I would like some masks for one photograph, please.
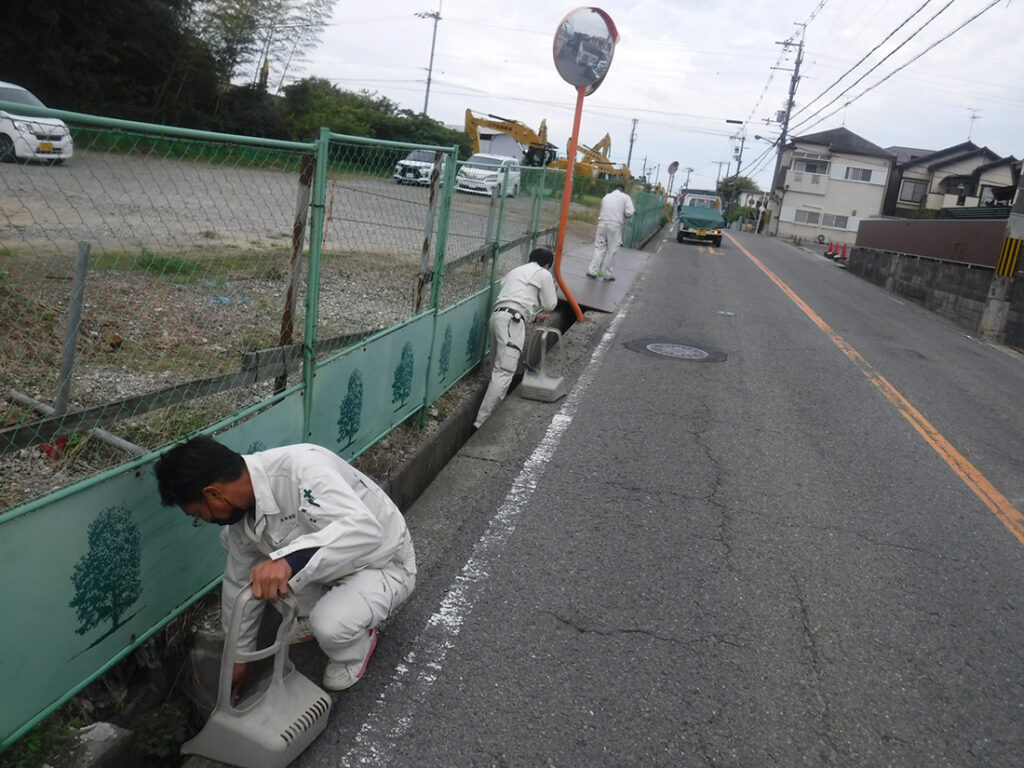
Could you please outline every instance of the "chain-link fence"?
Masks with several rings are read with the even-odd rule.
[[[209,430],[241,453],[307,439],[352,457],[435,399],[478,364],[484,352],[486,320],[496,279],[524,260],[535,245],[555,242],[565,175],[532,167],[497,179],[498,187],[458,191],[456,148],[427,147],[332,135],[325,128],[314,143],[285,142],[168,128],[47,110],[35,111],[70,123],[75,154],[64,162],[0,163],[0,542],[0,578],[22,584],[8,609],[13,618],[2,638],[10,659],[30,656],[34,638],[47,637],[53,663],[41,669],[0,665],[0,685],[19,706],[0,710],[0,749],[216,584],[223,558],[216,537],[161,509],[149,466],[160,449],[186,435]],[[46,579],[21,580],[44,542],[48,561]],[[574,200],[569,216],[593,220],[597,213]]]

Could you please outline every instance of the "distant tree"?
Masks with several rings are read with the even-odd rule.
[[[453,340],[452,328],[450,324],[446,326],[443,341],[439,356],[439,380],[443,381],[446,377],[449,369]]]
[[[75,632],[81,636],[104,621],[113,624],[108,634],[119,628],[122,617],[129,607],[138,600],[142,587],[140,576],[141,552],[141,537],[130,511],[122,507],[109,507],[101,512],[87,529],[88,550],[74,567],[71,579],[76,594],[68,605],[75,609],[80,626]]]
[[[393,393],[392,403],[398,403],[396,411],[402,408],[407,402],[411,394],[414,371],[414,354],[411,342],[406,342],[402,349],[400,361],[395,370],[392,389]]]
[[[330,17],[337,0],[194,0],[194,11],[189,18],[190,29],[208,45],[217,60],[223,90],[233,79],[246,81],[271,94],[278,93],[286,77],[300,67],[307,51],[315,48]]]
[[[718,192],[723,198],[730,199],[734,198],[739,191],[760,191],[758,185],[748,177],[740,175],[733,175],[719,180],[716,188]]]
[[[361,423],[361,416],[363,400],[363,385],[361,373],[357,368],[351,374],[348,381],[347,392],[340,406],[340,415],[337,422],[338,430],[338,443],[347,438],[348,442],[342,448],[350,446],[358,433]]]

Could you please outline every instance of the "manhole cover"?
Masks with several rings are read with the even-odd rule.
[[[720,362],[726,359],[725,353],[705,348],[697,345],[660,339],[643,339],[627,342],[625,346],[634,351],[656,356],[691,362]]]

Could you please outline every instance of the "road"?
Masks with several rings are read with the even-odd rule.
[[[950,323],[852,276],[806,249],[744,233],[729,237],[720,249],[676,244],[665,232],[647,247],[654,252],[619,315],[590,318],[567,333],[589,351],[564,361],[571,394],[553,405],[510,397],[407,514],[419,552],[421,580],[412,600],[386,628],[366,679],[336,700],[330,727],[295,766],[1010,766],[1023,764],[1020,583],[1024,580],[1024,546],[1008,525],[1024,504],[1024,419],[1019,404],[1024,365],[1020,356],[969,337]],[[676,352],[717,351],[706,362],[635,351],[637,341],[670,342]]]

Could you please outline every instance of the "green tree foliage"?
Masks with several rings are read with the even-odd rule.
[[[363,385],[361,372],[357,369],[353,371],[349,377],[346,394],[340,406],[340,414],[337,422],[338,430],[338,442],[347,441],[343,448],[347,448],[354,440],[360,428],[363,399]]]
[[[424,115],[408,110],[372,91],[343,92],[327,80],[311,77],[280,87],[300,69],[304,52],[312,50],[337,0],[52,0],[46,3],[10,2],[3,12],[4,55],[0,57],[0,78],[31,89],[50,107],[111,117],[279,139],[310,140],[325,125],[336,133],[405,142],[459,147],[462,158],[470,155],[470,137]]]
[[[465,358],[467,362],[475,360],[477,355],[479,345],[483,330],[481,324],[481,317],[479,311],[474,311],[470,332],[468,338],[465,352],[466,354]]]
[[[141,537],[130,511],[122,507],[110,507],[101,512],[89,526],[87,533],[88,551],[75,565],[71,578],[76,594],[69,606],[75,609],[80,626],[75,633],[83,635],[104,621],[112,624],[111,632],[117,629],[125,612],[139,597],[142,587],[140,575]]]
[[[446,377],[450,366],[451,354],[453,343],[453,336],[451,324],[446,326],[443,341],[439,356],[438,372],[439,380],[443,381]]]
[[[374,92],[363,90],[358,92],[344,91],[323,78],[306,78],[285,87],[283,103],[279,104],[280,113],[288,131],[288,138],[295,140],[309,140],[317,135],[321,126],[328,126],[335,133],[388,140],[445,146],[459,145],[461,157],[469,156],[471,147],[470,139],[464,131],[452,130],[428,116],[401,109],[392,101]]]
[[[400,361],[395,370],[392,389],[393,393],[392,403],[398,403],[396,411],[405,406],[411,394],[414,371],[414,354],[411,342],[406,342],[402,349]]]
[[[733,175],[722,179],[718,182],[717,189],[718,193],[725,198],[733,198],[739,191],[754,192],[759,192],[760,190],[757,184],[751,179],[742,175]]]

